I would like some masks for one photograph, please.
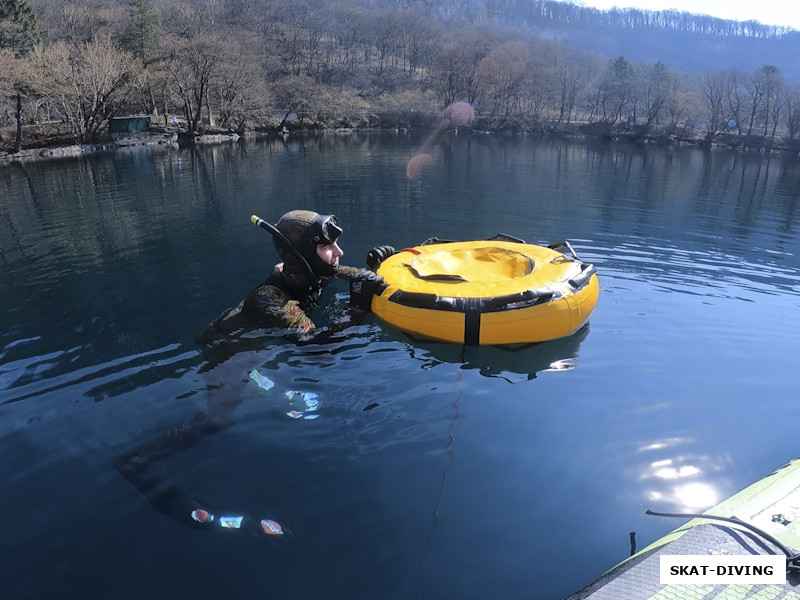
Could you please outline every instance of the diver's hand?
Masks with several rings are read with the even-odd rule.
[[[375,271],[385,259],[397,253],[397,252],[392,246],[382,245],[383,246],[378,246],[369,251],[366,256],[366,265],[369,270]]]
[[[350,281],[349,285],[350,293],[350,307],[363,312],[370,312],[372,297],[376,294],[380,294],[386,286],[382,277],[369,270],[361,270]]]

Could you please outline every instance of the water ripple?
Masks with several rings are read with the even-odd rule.
[[[174,344],[165,347],[120,358],[98,365],[80,368],[59,374],[51,374],[62,370],[65,364],[69,364],[82,348],[77,347],[44,355],[12,361],[0,366],[0,389],[3,393],[0,405],[6,405],[41,396],[63,391],[75,387],[81,394],[98,400],[108,395],[108,390],[135,376],[145,376],[149,380],[157,381],[165,375],[165,371],[187,362],[196,362],[198,351],[180,352],[181,344]]]

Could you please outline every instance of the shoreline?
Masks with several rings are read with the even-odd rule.
[[[352,134],[361,132],[398,130],[404,132],[411,131],[410,127],[378,127],[328,128],[300,128],[292,130],[252,130],[241,133],[229,131],[213,130],[192,134],[161,128],[153,128],[143,133],[111,134],[104,136],[96,142],[83,144],[69,143],[65,136],[44,134],[29,142],[30,147],[25,147],[17,153],[0,150],[0,165],[21,162],[73,158],[104,152],[155,146],[178,148],[182,147],[233,143],[242,139],[275,138],[301,135]],[[523,137],[558,138],[669,148],[681,147],[708,150],[719,149],[738,150],[745,153],[767,155],[792,154],[800,156],[800,140],[794,139],[769,140],[762,137],[720,133],[710,144],[703,136],[688,131],[672,132],[657,130],[646,132],[631,127],[615,131],[612,127],[588,124],[563,127],[543,128],[531,131],[495,131],[461,127],[462,132],[484,135],[506,135]]]

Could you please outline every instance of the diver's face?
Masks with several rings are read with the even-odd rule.
[[[318,245],[316,249],[317,254],[320,259],[327,264],[332,265],[339,265],[339,259],[343,254],[343,252],[336,242],[328,245]]]

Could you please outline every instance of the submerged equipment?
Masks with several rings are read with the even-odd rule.
[[[460,242],[441,241],[434,238],[417,247],[405,249],[382,262],[377,271],[384,279],[386,288],[372,299],[372,312],[382,320],[404,332],[438,340],[474,345],[512,344],[547,341],[571,335],[586,323],[598,300],[599,286],[594,265],[583,263],[568,241],[545,247],[527,244],[523,240],[499,234],[489,240]]]

